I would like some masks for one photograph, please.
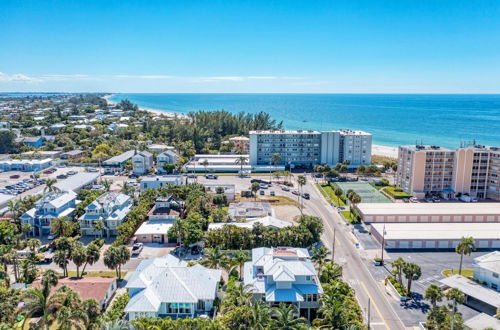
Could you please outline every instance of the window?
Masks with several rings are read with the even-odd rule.
[[[309,281],[311,280],[311,276],[306,276],[306,280]]]
[[[498,273],[494,273],[492,274],[494,278],[499,278],[499,274]]]

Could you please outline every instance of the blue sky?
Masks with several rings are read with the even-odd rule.
[[[122,92],[262,92],[391,93],[500,93],[500,1],[423,0],[373,1],[313,1],[284,0],[276,1],[139,1],[1,0],[0,5],[0,91],[99,91]]]

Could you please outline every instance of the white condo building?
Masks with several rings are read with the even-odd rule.
[[[250,165],[270,165],[273,154],[279,154],[281,158],[279,165],[288,165],[292,168],[297,167],[312,167],[318,164],[327,164],[333,166],[344,161],[349,161],[351,167],[357,167],[361,165],[370,165],[371,161],[372,135],[363,131],[347,130],[325,131],[322,132],[307,130],[285,131],[287,130],[271,130],[267,131],[250,131]]]

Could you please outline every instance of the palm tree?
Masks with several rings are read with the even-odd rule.
[[[99,234],[99,238],[102,238],[103,232],[106,228],[104,223],[103,220],[96,220],[94,223],[94,228]],[[97,237],[97,234],[96,235]]]
[[[45,183],[46,187],[44,188],[44,192],[50,192],[57,191],[58,189],[58,188],[54,186],[57,181],[56,179],[48,178]]]
[[[271,312],[269,307],[263,301],[255,300],[252,305],[252,313],[251,328],[254,330],[263,330],[268,329],[271,319]]]
[[[316,265],[318,269],[322,269],[321,268],[327,259],[327,258],[330,253],[324,246],[319,246],[321,247],[314,247],[312,250],[313,254],[311,258],[311,259]]]
[[[125,320],[120,319],[118,320],[114,320],[105,322],[101,324],[100,330],[129,330],[134,328]]]
[[[274,326],[276,328],[284,330],[294,330],[307,328],[307,320],[303,318],[294,318],[297,311],[297,309],[293,304],[287,305],[283,303],[280,303],[279,307],[273,308]]]
[[[257,197],[257,190],[258,192],[260,188],[260,184],[258,182],[254,182],[252,183],[250,188],[252,192],[254,194],[254,198],[256,201]]]
[[[402,287],[403,285],[402,281],[403,269],[406,263],[404,259],[401,257],[398,258],[392,262],[393,269],[393,273],[397,275],[398,277],[398,282]]]
[[[297,183],[298,183],[300,190],[299,188],[299,193],[298,198],[300,201],[300,209],[302,215],[303,213],[302,196],[302,191],[304,184],[305,186],[307,182],[307,178],[303,175],[299,175],[297,179]]]
[[[26,240],[26,245],[31,251],[31,252],[35,253],[36,249],[41,246],[41,241],[38,239],[34,238],[30,238]]]
[[[28,238],[28,233],[32,232],[33,226],[27,223],[23,223],[21,226],[21,231],[23,232],[25,240],[26,239]]]
[[[329,283],[333,281],[342,277],[342,273],[343,271],[342,266],[339,265],[331,261],[324,263],[320,271],[320,281],[323,283]]]
[[[250,259],[247,252],[245,251],[241,251],[241,250],[234,253],[232,258],[234,261],[239,267],[239,277],[240,281],[242,280],[243,276],[243,267],[244,263],[250,260]]]
[[[80,267],[84,264],[87,258],[87,249],[81,242],[77,241],[73,244],[73,247],[71,253],[71,258],[73,262],[76,266],[76,277],[79,277],[80,273],[79,272]]]
[[[100,257],[100,248],[96,243],[92,242],[87,245],[86,250],[85,259],[85,263],[82,269],[82,276],[84,275],[85,271],[86,268],[88,264],[92,265],[98,261]]]
[[[436,307],[438,302],[442,301],[443,297],[443,293],[442,289],[438,286],[434,284],[431,284],[426,290],[424,296],[424,298],[430,301],[433,307]]]
[[[476,249],[475,242],[473,238],[474,237],[462,237],[461,241],[459,243],[456,247],[456,253],[460,254],[460,262],[458,274],[460,275],[462,274],[462,270],[463,258],[464,254],[469,255]]]
[[[58,329],[63,330],[71,330],[75,329],[79,330],[83,330],[87,329],[86,325],[88,321],[88,318],[86,314],[82,309],[78,308],[73,309],[68,307],[62,307],[55,315],[55,320],[57,321]]]
[[[28,317],[38,313],[42,314],[42,324],[45,329],[49,329],[50,322],[49,299],[50,292],[52,287],[58,284],[58,278],[56,273],[52,270],[46,270],[42,277],[41,284],[42,285],[41,289],[31,288],[27,290],[26,295],[26,303],[24,311]]]
[[[465,302],[465,296],[463,292],[456,288],[450,288],[446,293],[446,298],[451,301],[452,301],[452,304],[450,304],[452,314],[451,318],[452,326],[451,324],[451,329],[455,328],[454,327],[455,321],[455,315],[457,311],[457,304],[459,303],[461,304]]]
[[[407,293],[410,297],[411,293],[411,285],[413,280],[418,280],[421,276],[421,267],[414,263],[405,263],[405,265],[403,268],[403,272],[408,282],[407,283]]]
[[[240,165],[240,176],[244,175],[243,174],[243,166],[247,164],[248,162],[248,158],[242,155],[241,155],[236,158],[235,163],[236,165]]]
[[[271,155],[270,162],[270,182],[272,181],[271,172],[272,170],[271,165],[275,165],[279,164],[280,161],[281,163],[281,155],[278,153],[274,153]]]
[[[67,217],[60,217],[52,219],[50,226],[51,226],[51,233],[57,236],[66,237],[70,237],[73,233],[75,228],[75,224]]]
[[[106,192],[110,191],[110,189],[113,183],[111,180],[105,179],[101,181],[101,183],[104,187]]]
[[[205,249],[203,264],[207,267],[212,269],[216,269],[220,267],[223,260],[224,254],[220,251],[218,247],[214,247],[216,248],[209,248]]]
[[[208,173],[208,170],[207,169],[209,165],[209,163],[207,159],[206,159],[200,163],[202,164],[200,165],[204,166],[205,170],[205,173]]]
[[[64,277],[68,276],[67,267],[69,263],[69,251],[63,250],[56,250],[53,257],[54,262],[63,270],[63,275]]]

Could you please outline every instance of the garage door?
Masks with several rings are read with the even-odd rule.
[[[405,240],[401,240],[400,242],[399,240],[399,246],[397,247],[402,248],[408,248],[409,246],[409,242]]]
[[[443,241],[439,241],[438,246],[440,248],[448,248],[448,241],[444,240]]]
[[[494,240],[496,241],[492,241],[492,248],[500,248],[500,240]]]
[[[153,243],[162,243],[162,236],[160,235],[153,235]]]
[[[416,248],[418,249],[422,248],[422,241],[412,241],[412,248]]]
[[[431,249],[436,248],[436,241],[425,241],[425,248],[427,248]]]
[[[485,240],[481,240],[479,241],[478,242],[478,248],[488,248],[489,246],[489,241]]]

